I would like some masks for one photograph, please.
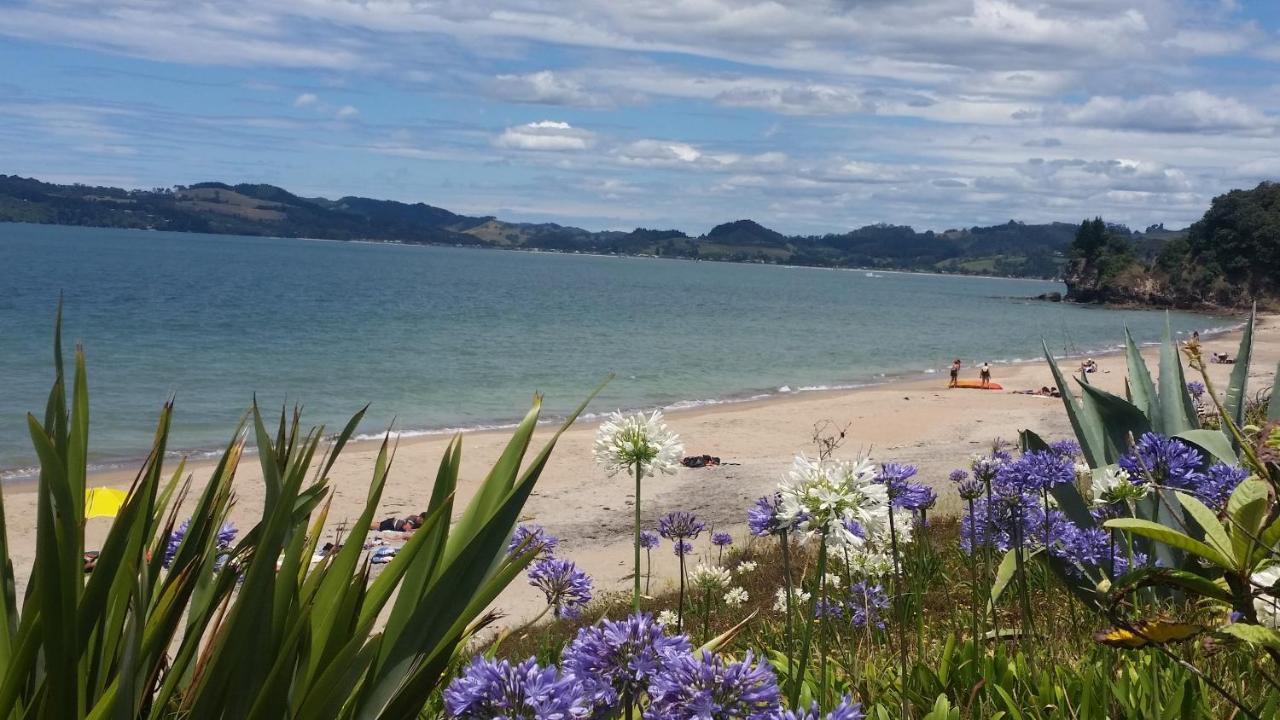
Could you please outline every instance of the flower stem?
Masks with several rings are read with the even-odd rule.
[[[643,466],[640,462],[635,465],[635,494],[634,503],[635,513],[634,536],[634,577],[633,610],[638,613],[640,609],[641,587],[640,575],[641,525],[641,482],[643,475]]]
[[[804,634],[802,638],[799,663],[796,674],[793,678],[790,701],[791,707],[797,707],[803,685],[811,644],[813,630],[816,623],[816,609],[821,596],[821,582],[826,573],[827,554],[826,539],[824,535],[820,540],[816,574],[817,584],[812,595]]]
[[[888,514],[893,565],[894,570],[893,583],[893,597],[897,619],[898,640],[900,664],[900,683],[901,717],[905,718],[909,717],[906,691],[908,656],[905,634],[905,606],[902,595],[902,583],[899,559],[899,553],[893,509],[891,503]]]
[[[790,562],[789,543],[788,533],[784,530],[779,534],[781,546],[784,573],[785,605],[786,614],[785,633],[787,665],[788,676],[792,673],[794,648],[793,631],[792,591],[792,578]]]
[[[685,585],[685,563],[684,552],[679,553],[680,577],[678,602],[677,625],[677,633],[682,632],[683,628],[682,624],[683,620]],[[678,535],[675,541],[678,548],[683,539]]]
[[[967,501],[970,522],[971,544],[969,559],[970,571],[972,584],[971,591],[971,637],[976,649],[978,641],[978,615],[979,591],[976,553],[978,548],[973,546],[976,527],[974,505],[974,500],[970,497]],[[985,608],[982,613],[985,615]]]

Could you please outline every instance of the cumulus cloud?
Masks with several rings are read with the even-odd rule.
[[[314,106],[319,100],[318,96],[313,93],[307,92],[299,94],[294,100],[293,103],[293,107],[300,108]]]
[[[1095,96],[1082,105],[1066,108],[1062,118],[1067,124],[1167,132],[1221,132],[1275,128],[1276,118],[1233,98],[1217,96],[1202,90],[1190,90],[1164,95],[1149,95],[1130,99],[1111,96]]]
[[[340,120],[349,120],[359,115],[359,110],[355,107],[351,105],[344,105],[335,112],[335,117]]]
[[[579,151],[586,150],[593,146],[595,141],[594,134],[586,130],[573,127],[567,122],[544,120],[507,128],[493,141],[497,146],[511,149],[535,151]]]

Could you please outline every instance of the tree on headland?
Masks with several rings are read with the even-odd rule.
[[[1188,262],[1216,266],[1224,278],[1236,291],[1252,298],[1280,296],[1280,183],[1262,182],[1252,190],[1235,190],[1215,198],[1202,219],[1191,226],[1188,235]]]

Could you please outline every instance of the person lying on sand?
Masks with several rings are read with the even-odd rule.
[[[390,517],[370,525],[370,530],[383,532],[396,531],[410,533],[421,527],[427,515],[426,511],[421,513],[403,518]]]

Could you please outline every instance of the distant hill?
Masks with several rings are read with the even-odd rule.
[[[551,223],[511,223],[489,216],[466,216],[423,203],[406,203],[352,196],[335,199],[301,197],[273,185],[211,182],[147,190],[45,183],[35,179],[0,175],[0,221],[214,233],[473,246],[517,249],[657,256],[729,261],[872,268],[1029,277],[1060,277],[1077,225],[1066,223],[1031,225],[1013,221],[997,226],[918,232],[908,226],[879,224],[823,236],[786,236],[747,218],[725,223],[696,238],[678,230],[638,228],[629,232],[588,230]],[[1154,227],[1142,234],[1115,227],[1140,247],[1156,249],[1186,233]]]
[[[1235,190],[1215,198],[1202,218],[1184,232],[1171,233],[1159,226],[1150,227],[1138,241],[1098,218],[1080,224],[1067,251],[1068,261],[1065,273],[1068,301],[1187,308],[1243,308],[1255,303],[1264,308],[1280,307],[1280,183],[1264,182],[1251,190]]]

